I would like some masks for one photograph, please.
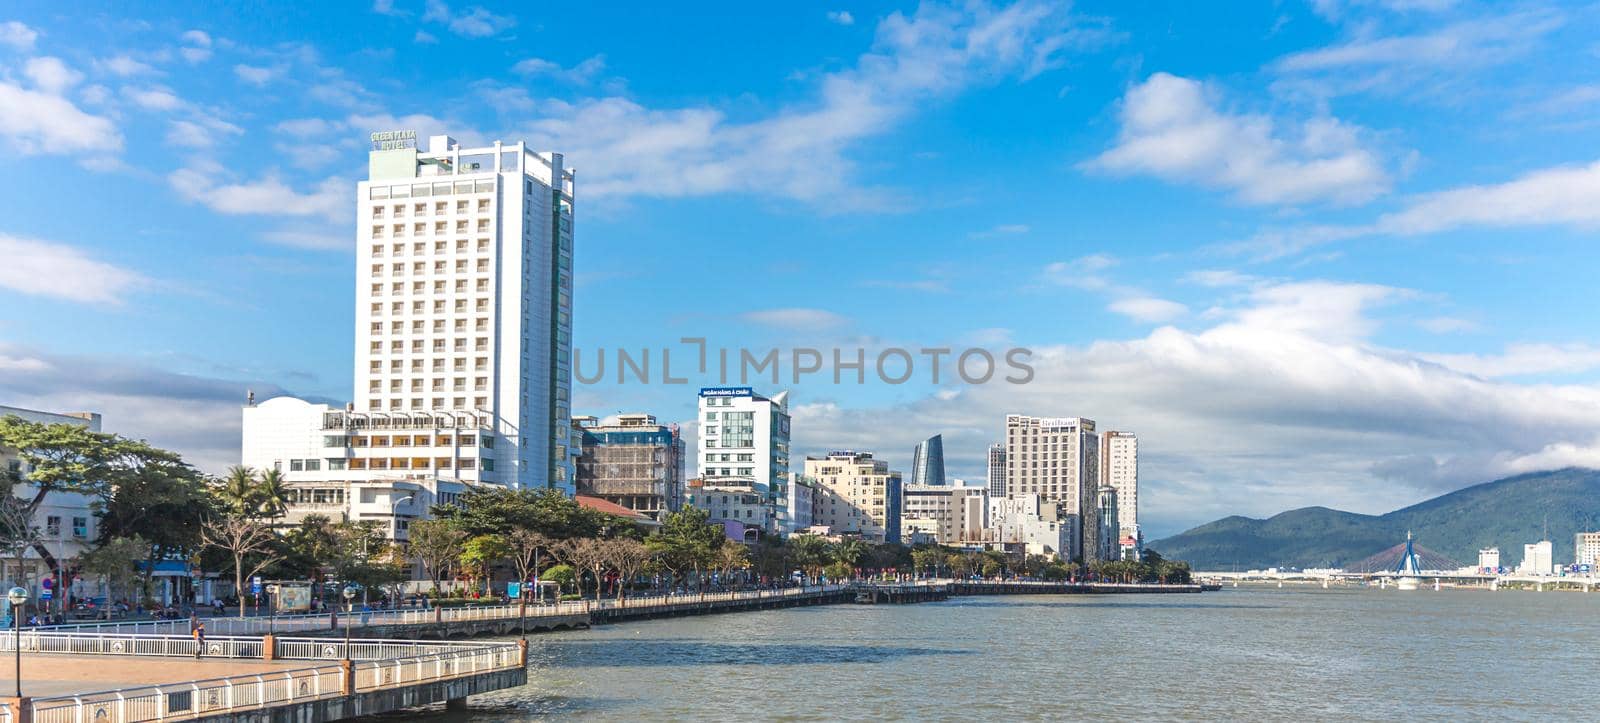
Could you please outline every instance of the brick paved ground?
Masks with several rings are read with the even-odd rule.
[[[225,677],[234,675],[314,667],[327,661],[269,661],[230,659],[200,659],[161,657],[43,655],[24,653],[22,660],[22,688],[24,695],[42,697],[85,693],[115,689]],[[15,694],[15,662],[11,654],[0,654],[0,697]]]

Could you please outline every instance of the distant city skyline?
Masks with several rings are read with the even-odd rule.
[[[108,4],[82,11],[26,0],[0,10],[0,153],[13,167],[0,208],[0,376],[0,404],[47,410],[96,409],[108,429],[175,449],[212,474],[238,459],[244,393],[359,404],[350,330],[355,326],[358,219],[352,202],[374,132],[451,133],[469,148],[507,137],[564,156],[584,204],[574,253],[573,349],[663,349],[688,336],[729,348],[1032,349],[1031,383],[968,385],[920,374],[902,384],[831,385],[831,379],[755,386],[790,390],[793,459],[841,448],[871,449],[893,469],[910,471],[917,442],[942,434],[947,478],[982,479],[1007,415],[1078,414],[1141,437],[1139,524],[1151,539],[1233,513],[1261,517],[1308,504],[1377,513],[1512,473],[1600,463],[1600,360],[1591,276],[1600,221],[1600,96],[1592,76],[1600,14],[1567,4],[1309,2],[1141,7],[1106,2],[926,3],[686,9],[421,3],[279,4],[246,14],[226,7]],[[572,415],[642,412],[680,426],[687,449],[698,449],[695,389],[719,382],[692,372],[684,385],[599,383],[572,388]],[[684,55],[676,39],[694,34],[718,39]]]

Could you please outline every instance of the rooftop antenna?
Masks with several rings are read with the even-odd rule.
[[[247,389],[247,406],[255,406],[255,396],[253,390]]]

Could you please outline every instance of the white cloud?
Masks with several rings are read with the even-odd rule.
[[[1117,264],[1116,259],[1106,254],[1097,253],[1080,257],[1070,261],[1053,262],[1047,265],[1044,270],[1045,279],[1054,284],[1096,291],[1110,289],[1114,284],[1101,273]]]
[[[83,78],[82,74],[70,68],[57,58],[51,57],[36,57],[28,60],[24,68],[24,72],[39,90],[55,95],[60,95],[65,91],[78,84]]]
[[[98,66],[117,76],[124,77],[155,73],[157,69],[127,55],[118,55],[98,62]]]
[[[137,273],[92,258],[81,250],[67,245],[0,234],[0,287],[19,293],[83,303],[120,304],[128,293],[144,284],[146,280]]]
[[[1169,300],[1152,297],[1131,297],[1114,301],[1106,308],[1112,311],[1142,322],[1161,323],[1180,318],[1188,313],[1188,308],[1183,304]]]
[[[851,13],[843,10],[837,11],[827,11],[826,16],[829,21],[838,25],[849,26],[854,24],[855,19]]]
[[[1589,229],[1600,226],[1600,160],[1588,165],[1540,169],[1503,184],[1463,187],[1424,195],[1412,199],[1404,210],[1383,216],[1378,223],[1379,230],[1402,234],[1432,233],[1468,226],[1508,227],[1514,226],[1566,225]]]
[[[141,108],[154,111],[170,111],[179,109],[185,106],[184,101],[171,90],[160,86],[140,87],[142,88],[127,87],[122,90],[126,97]]]
[[[437,37],[423,30],[417,30],[414,35],[413,40],[415,43],[422,44],[436,44],[438,41]]]
[[[512,71],[521,75],[554,77],[575,84],[586,84],[594,81],[605,69],[605,55],[597,54],[582,61],[570,68],[565,68],[557,63],[539,58],[529,58],[517,63],[512,67]]]
[[[33,48],[38,36],[38,32],[24,23],[13,20],[0,23],[0,45],[8,46],[19,51],[29,51]]]
[[[171,122],[165,142],[170,145],[180,147],[202,149],[214,147],[226,137],[243,135],[244,130],[238,126],[209,116],[201,115],[192,120],[175,120]]]
[[[973,238],[984,238],[1002,235],[1016,235],[1028,233],[1030,230],[1030,226],[1025,224],[1000,224],[986,230],[970,233],[969,236]]]
[[[861,140],[886,132],[924,103],[948,97],[970,86],[1011,76],[1027,78],[1061,64],[1066,51],[1105,42],[1107,35],[1100,26],[1087,27],[1058,4],[1034,0],[997,8],[979,2],[956,8],[926,2],[911,17],[894,12],[879,24],[872,50],[860,56],[851,68],[822,76],[816,100],[784,107],[768,117],[738,122],[711,105],[657,110],[620,96],[544,103],[545,114],[517,130],[535,146],[564,149],[569,163],[583,171],[588,198],[631,196],[677,197],[735,192],[828,203],[828,209],[875,208],[891,204],[882,190],[856,188],[847,152]]]
[[[1457,370],[1487,378],[1517,377],[1557,373],[1568,374],[1588,372],[1600,367],[1600,348],[1586,344],[1511,344],[1502,353],[1492,355],[1470,354],[1425,354],[1421,357]]]
[[[352,213],[348,190],[351,183],[346,179],[335,177],[324,180],[307,192],[298,191],[271,174],[255,182],[229,183],[216,178],[220,169],[202,166],[179,169],[168,176],[169,184],[185,199],[202,204],[219,213],[231,215],[300,216],[319,216],[335,222],[345,220]]]
[[[243,81],[258,86],[267,84],[281,74],[283,69],[279,68],[253,66],[245,64],[234,65],[234,73]]]
[[[1258,280],[1256,277],[1231,270],[1198,270],[1185,273],[1184,281],[1202,286],[1214,288],[1244,286],[1252,285]]]
[[[1532,11],[1508,16],[1479,19],[1453,24],[1425,34],[1361,37],[1339,45],[1288,55],[1273,64],[1276,69],[1287,72],[1320,71],[1358,67],[1369,68],[1480,65],[1500,62],[1522,54],[1535,47],[1539,38],[1564,24],[1560,15],[1547,11]]]
[[[746,312],[740,315],[740,319],[759,324],[793,330],[820,330],[841,327],[848,323],[847,318],[826,310],[807,308],[781,308]]]
[[[86,113],[61,95],[42,90],[27,89],[0,79],[0,137],[4,137],[13,149],[25,155],[52,153],[87,153],[114,154],[122,149],[123,137],[116,125],[107,118]]]
[[[204,31],[196,30],[189,30],[182,34],[181,39],[185,46],[179,48],[179,54],[187,63],[196,64],[208,60],[212,55],[211,48],[213,44],[211,36]]]
[[[452,12],[449,6],[440,0],[427,0],[425,13],[422,18],[424,21],[442,23],[454,34],[466,37],[490,37],[515,26],[515,19],[509,16],[496,15],[481,6],[473,6],[460,13]]]
[[[1364,130],[1324,115],[1295,123],[1260,114],[1234,113],[1219,109],[1210,91],[1198,81],[1159,72],[1126,92],[1120,111],[1121,127],[1117,144],[1085,166],[1114,174],[1148,174],[1172,182],[1184,182],[1233,191],[1240,201],[1252,204],[1294,204],[1310,202],[1363,203],[1387,192],[1391,180],[1378,153],[1363,140]]]

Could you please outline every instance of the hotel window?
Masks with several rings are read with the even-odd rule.
[[[460,410],[465,409],[465,399],[461,397],[453,398],[453,409]]]
[[[480,252],[484,252],[488,251],[489,247],[489,239],[478,239],[477,250]]]
[[[392,228],[393,237],[405,237],[405,227],[403,224],[395,224]]]
[[[488,292],[488,279],[478,279],[475,286],[475,290],[479,292]]]
[[[436,202],[434,214],[443,214],[447,212],[447,202]]]
[[[487,404],[487,399],[484,397],[474,397],[474,407],[477,409],[486,409],[488,405]]]
[[[369,372],[373,373],[377,373],[381,372],[381,368],[382,364],[381,361],[374,360],[369,363]]]
[[[384,227],[382,226],[376,225],[371,227],[371,238],[384,238]]]
[[[420,216],[425,214],[427,207],[425,203],[415,203],[413,208],[414,215]]]
[[[456,207],[456,211],[465,213],[468,209],[468,202],[465,200],[458,200]]]
[[[426,251],[427,247],[426,243],[420,242],[414,244],[412,250],[414,255],[423,255]]]
[[[373,264],[371,267],[371,276],[376,277],[381,277],[383,274],[383,264]]]
[[[384,218],[385,209],[381,206],[372,206],[372,219],[380,219]]]
[[[455,293],[462,293],[466,291],[466,279],[462,279],[455,282]]]

